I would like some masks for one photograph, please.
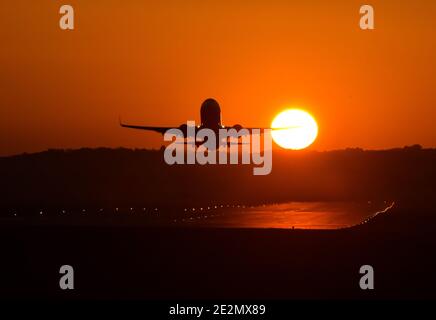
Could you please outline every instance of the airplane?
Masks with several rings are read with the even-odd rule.
[[[231,126],[223,126],[221,119],[221,109],[219,103],[214,99],[208,97],[201,105],[200,112],[201,124],[195,128],[198,130],[205,128],[213,130],[218,138],[219,129],[234,129],[239,132],[239,130],[244,129],[248,130],[249,134],[252,134],[254,129],[260,129],[261,133],[266,129],[277,130],[281,130],[293,128],[294,127],[278,128],[259,128],[243,127],[242,125],[238,124]],[[120,122],[120,126],[126,128],[154,131],[163,134],[168,130],[174,127],[169,127],[147,126],[127,124]],[[187,124],[182,124],[177,128],[183,132],[185,139],[187,136]],[[196,142],[197,147],[206,141]],[[218,140],[216,146],[219,142]]]

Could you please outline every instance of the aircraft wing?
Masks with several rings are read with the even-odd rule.
[[[274,130],[284,130],[300,128],[302,127],[299,125],[294,125],[296,126],[292,126],[280,127],[275,128],[267,127],[269,128],[264,127],[258,128],[243,127],[243,129],[246,129],[252,132],[252,130],[256,129],[260,129],[262,131],[267,129]]]
[[[269,128],[263,127],[240,127],[235,126],[231,127],[227,127],[225,128],[229,129],[233,128],[237,130],[244,129],[248,130],[251,135],[255,129],[258,130],[260,129],[260,133],[263,134],[264,130],[268,129],[273,131],[278,130],[284,130],[298,128],[301,126],[292,126],[280,128],[273,128],[267,127]]]
[[[153,131],[163,134],[168,130],[173,128],[171,127],[163,127],[149,126],[133,125],[129,124],[125,124],[120,121],[120,126],[122,127],[134,129],[143,130]]]
[[[252,131],[256,129],[261,131],[262,132],[267,129],[271,129],[272,131],[272,128],[256,128],[244,127],[241,129],[247,129],[251,134],[252,132]]]
[[[262,132],[266,129],[271,129],[271,128],[253,127],[247,127],[239,125],[235,125],[231,126],[223,126],[223,128],[228,130],[231,129],[236,129],[238,131],[242,129],[245,129],[249,131],[250,133],[251,134],[254,129],[260,129],[261,133]]]

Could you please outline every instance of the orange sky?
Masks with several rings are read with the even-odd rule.
[[[0,53],[0,155],[39,151],[49,148],[108,147],[158,147],[162,139],[159,134],[118,128],[118,114],[126,121],[151,125],[178,125],[189,120],[199,121],[199,106],[204,98],[213,97],[221,103],[224,124],[232,125],[236,123],[248,126],[268,126],[276,114],[287,106],[300,106],[315,115],[320,128],[318,138],[311,148],[318,150],[358,147],[375,149],[401,146],[419,143],[427,147],[436,147],[436,100],[435,95],[436,73],[436,1],[374,1],[376,31],[361,31],[358,26],[360,1],[256,1],[192,0],[173,1],[107,0],[103,1],[5,0],[0,2],[0,38],[2,42]],[[58,26],[60,6],[66,3],[74,5],[76,18],[74,31],[62,31]]]

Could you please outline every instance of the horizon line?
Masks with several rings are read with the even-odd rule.
[[[88,150],[94,150],[92,151],[101,150],[115,151],[120,150],[138,151],[155,152],[162,152],[163,146],[160,148],[147,148],[125,147],[121,146],[117,147],[106,147],[102,146],[100,147],[89,147],[67,148],[49,148],[42,150],[38,151],[28,152],[24,151],[20,153],[8,154],[0,154],[0,158],[4,158],[20,156],[27,155],[32,155],[50,152],[72,152]],[[408,150],[412,149],[419,150],[436,150],[436,147],[425,147],[419,144],[413,144],[411,145],[407,145],[400,147],[394,147],[379,149],[367,149],[360,147],[349,147],[334,149],[319,150],[311,149],[294,150],[278,148],[273,148],[273,152],[303,153],[323,153],[332,152],[351,151],[374,152],[390,151],[399,150]]]

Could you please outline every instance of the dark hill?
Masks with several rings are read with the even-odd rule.
[[[34,154],[26,154],[0,158],[0,179],[1,204],[3,208],[51,206],[87,206],[198,205],[214,203],[247,203],[251,204],[298,200],[393,200],[414,203],[421,203],[436,196],[436,150],[414,147],[381,151],[364,151],[359,149],[325,152],[288,152],[280,151],[273,153],[273,172],[267,176],[253,176],[251,165],[180,165],[170,166],[164,163],[162,151],[115,149],[51,150]]]

